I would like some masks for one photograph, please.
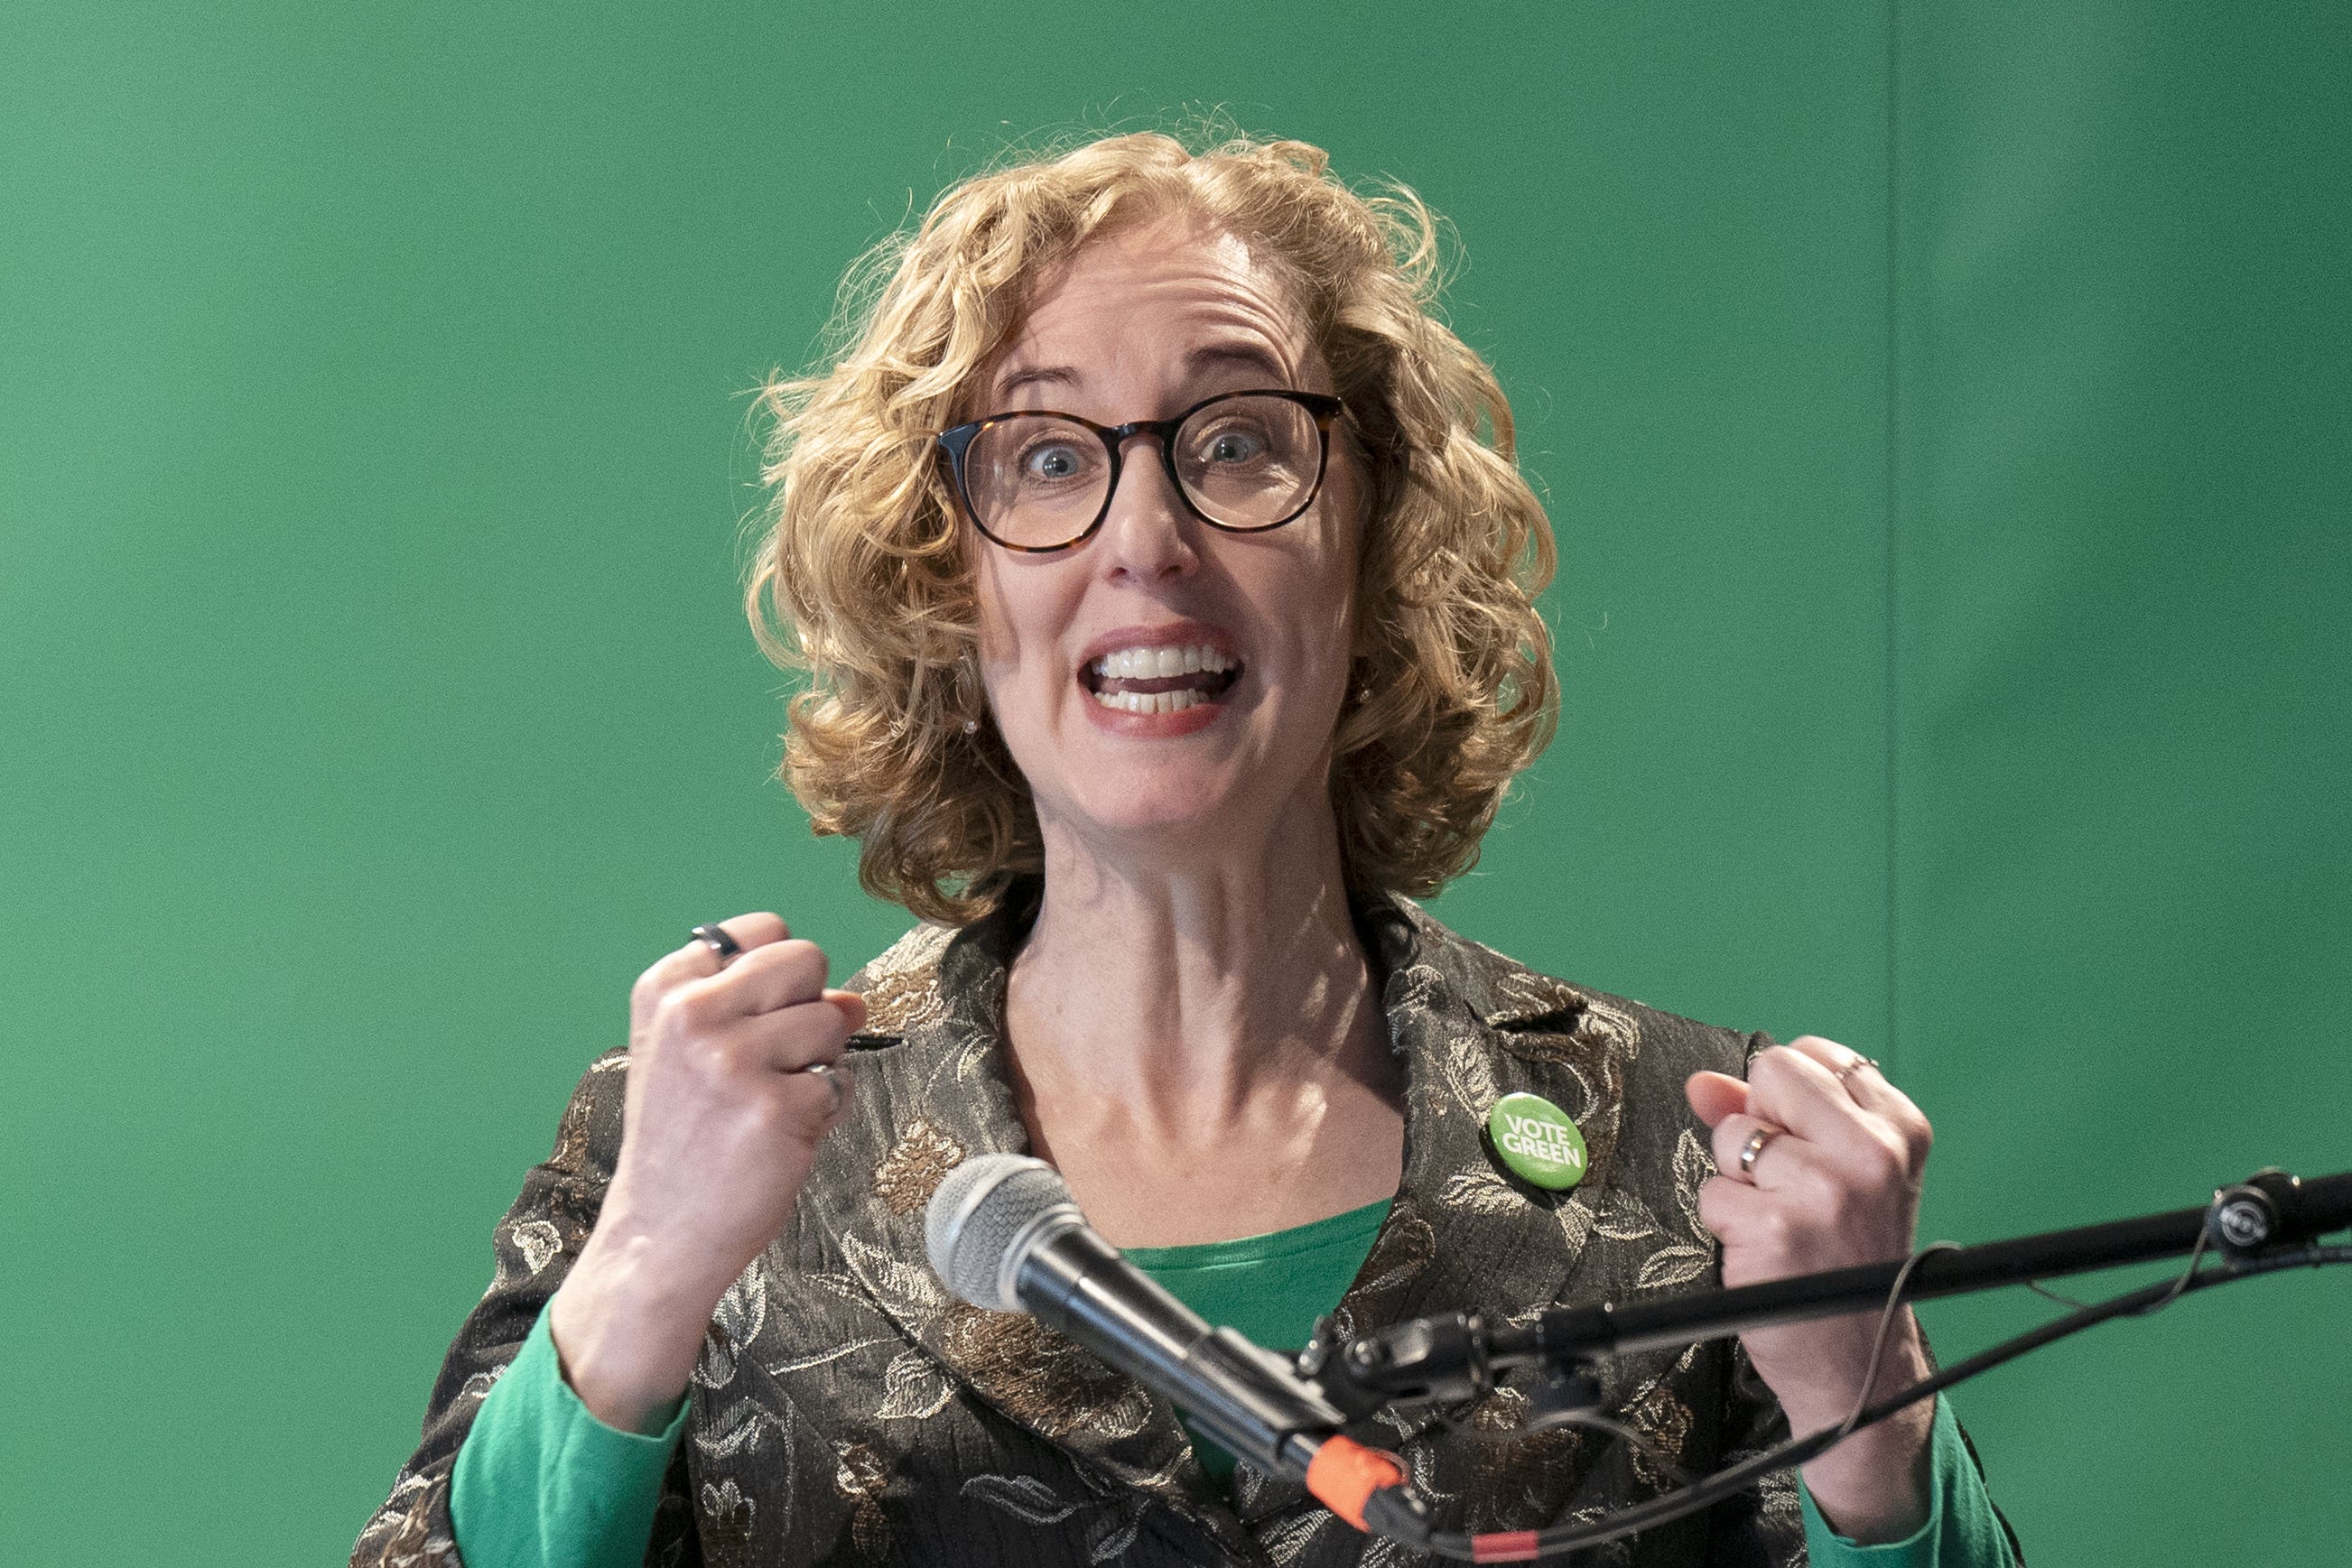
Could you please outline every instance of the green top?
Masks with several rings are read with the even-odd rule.
[[[1230,1326],[1255,1344],[1276,1350],[1305,1345],[1318,1319],[1334,1309],[1361,1267],[1391,1205],[1383,1198],[1363,1207],[1292,1228],[1234,1240],[1172,1247],[1125,1249],[1124,1256],[1213,1325]],[[1200,1435],[1186,1419],[1201,1463],[1222,1489],[1228,1487],[1236,1458]]]
[[[514,1360],[492,1385],[459,1449],[449,1504],[460,1553],[470,1568],[638,1568],[648,1541],[664,1472],[683,1430],[688,1403],[682,1396],[656,1434],[626,1433],[607,1426],[590,1413],[564,1381],[543,1311]],[[1126,1257],[1212,1323],[1230,1325],[1257,1344],[1285,1348],[1304,1343],[1318,1318],[1334,1308],[1361,1267],[1390,1205],[1383,1201],[1290,1229],[1224,1242],[1127,1250]],[[1800,1486],[1809,1559],[1815,1568],[2008,1568],[2006,1542],[1981,1481],[1963,1446],[1948,1398],[1937,1398],[1930,1448],[1930,1516],[1916,1533],[1902,1542],[1863,1548],[1834,1534]],[[1196,1452],[1221,1487],[1229,1483],[1234,1458],[1195,1435]]]

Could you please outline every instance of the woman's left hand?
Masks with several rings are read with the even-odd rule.
[[[1699,1191],[1701,1218],[1722,1242],[1722,1277],[1727,1287],[1902,1258],[1910,1254],[1932,1128],[1918,1108],[1858,1052],[1825,1039],[1806,1036],[1757,1054],[1747,1082],[1707,1071],[1692,1075],[1685,1091],[1694,1112],[1711,1130],[1717,1171]],[[1927,1519],[1926,1450],[1933,1404],[1925,1401],[1855,1435],[1803,1468],[1808,1488],[1824,1516],[1840,1533],[1864,1542],[1902,1540]],[[1860,1397],[1880,1313],[1871,1312],[1750,1331],[1741,1339],[1799,1435],[1843,1422]],[[1894,1324],[1871,1392],[1881,1396],[1928,1375],[1929,1365],[1916,1320],[1906,1307]]]

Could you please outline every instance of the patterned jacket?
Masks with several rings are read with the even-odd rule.
[[[667,1474],[646,1561],[658,1568],[833,1563],[1341,1565],[1420,1562],[1391,1542],[1370,1542],[1286,1480],[1241,1465],[1229,1504],[1209,1485],[1170,1406],[1034,1319],[973,1309],[949,1297],[924,1261],[925,1204],[943,1173],[971,1154],[1026,1148],[1000,1052],[1005,978],[1029,911],[1016,900],[961,931],[919,926],[847,983],[866,995],[870,1019],[845,1068],[856,1075],[850,1115],[826,1137],[790,1226],[718,1303],[692,1379],[687,1432]],[[1547,1304],[1702,1289],[1717,1283],[1717,1249],[1697,1217],[1696,1192],[1714,1166],[1681,1086],[1700,1067],[1738,1073],[1766,1039],[1709,1027],[1531,972],[1398,898],[1366,902],[1355,911],[1408,1079],[1401,1190],[1338,1314],[1347,1333],[1458,1309],[1523,1322]],[[454,1458],[478,1408],[589,1237],[619,1148],[627,1053],[614,1051],[591,1064],[562,1118],[554,1146],[495,1231],[495,1281],[461,1327],[433,1390],[420,1445],[356,1542],[352,1568],[449,1568],[458,1563],[447,1507]],[[1528,1400],[1509,1386],[1471,1406],[1379,1417],[1367,1437],[1401,1451],[1446,1529],[1507,1530],[1599,1516],[1674,1484],[1643,1451],[1586,1429],[1511,1436]],[[1732,1341],[1607,1363],[1603,1407],[1693,1474],[1713,1469],[1787,1435],[1786,1420]],[[1793,1481],[1785,1472],[1739,1499],[1577,1558],[1579,1564],[1788,1565],[1805,1560]],[[1569,1194],[1545,1195],[1506,1177],[1481,1135],[1494,1101],[1519,1089],[1544,1095],[1574,1116],[1589,1145],[1588,1176]]]

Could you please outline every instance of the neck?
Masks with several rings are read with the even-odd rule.
[[[1045,826],[1045,888],[1034,925],[1013,967],[1007,1000],[1007,1036],[1026,1100],[1121,1105],[1126,1115],[1163,1129],[1226,1127],[1247,1119],[1250,1104],[1307,1080],[1350,1079],[1382,1085],[1392,1070],[1370,966],[1349,917],[1336,826],[1328,800],[1318,799],[1272,821],[1264,834],[1236,835],[1211,850],[1138,862],[1110,859],[1076,836]]]

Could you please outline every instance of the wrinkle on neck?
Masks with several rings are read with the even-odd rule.
[[[1029,1089],[1076,1108],[1118,1105],[1151,1135],[1182,1141],[1260,1116],[1307,1113],[1333,1079],[1375,1090],[1391,1069],[1373,967],[1354,931],[1328,800],[1279,812],[1262,837],[1230,839],[1215,852],[1164,861],[1112,860],[1079,836],[1047,831],[1045,890],[1029,936],[1013,961],[1006,1009],[1008,1055]]]

